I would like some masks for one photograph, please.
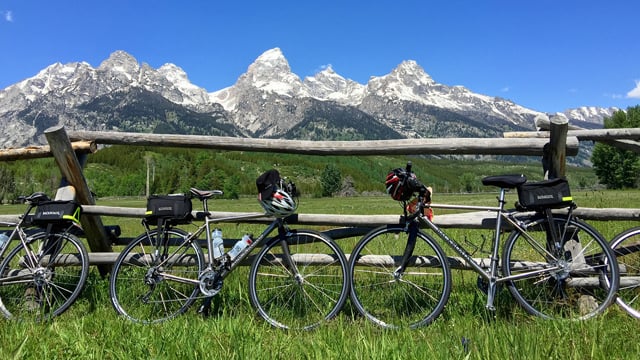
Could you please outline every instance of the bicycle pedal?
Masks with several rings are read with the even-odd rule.
[[[198,310],[197,313],[203,316],[204,317],[208,317],[210,313],[210,307],[207,307],[203,305],[201,305]]]
[[[478,276],[477,281],[477,286],[479,290],[485,294],[488,294],[489,282],[484,278],[480,276]]]
[[[203,317],[209,317],[211,312],[211,305],[209,304],[203,304],[198,308],[197,313]]]

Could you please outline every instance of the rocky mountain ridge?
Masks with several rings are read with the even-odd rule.
[[[151,132],[250,137],[287,138],[322,140],[350,140],[437,137],[499,137],[503,131],[534,130],[533,118],[542,113],[518,105],[506,99],[474,93],[462,86],[449,86],[435,82],[415,61],[409,60],[403,62],[385,76],[373,77],[364,85],[343,77],[329,67],[313,76],[302,79],[293,73],[280,49],[276,48],[265,52],[255,60],[233,86],[210,93],[190,82],[186,73],[174,64],[167,64],[155,69],[122,51],[115,51],[95,69],[85,62],[51,65],[33,77],[0,90],[0,119],[5,125],[2,130],[2,148],[44,144],[43,130],[60,122],[70,129]],[[562,114],[574,125],[589,128],[601,127],[603,118],[612,114],[617,108],[583,108],[568,110]]]

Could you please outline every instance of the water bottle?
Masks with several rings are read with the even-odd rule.
[[[213,247],[213,254],[214,258],[220,258],[223,254],[224,256],[224,244],[222,236],[222,231],[218,228],[217,228],[212,231]]]
[[[4,233],[0,233],[0,249],[4,248],[5,244],[9,241],[9,237]]]
[[[238,241],[228,253],[231,260],[235,259],[244,249],[252,243],[251,235],[247,234],[245,234],[242,239]]]

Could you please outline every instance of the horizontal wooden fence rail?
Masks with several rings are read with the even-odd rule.
[[[49,145],[43,145],[41,146],[32,146],[21,148],[14,148],[0,149],[0,160],[5,161],[9,161],[52,157],[51,149]],[[71,147],[75,152],[80,154],[89,153],[95,153],[97,150],[97,146],[95,142],[89,141],[77,141],[71,143]]]
[[[640,140],[640,128],[614,128],[610,129],[575,130],[567,130],[567,137],[575,137],[581,141],[621,140],[623,139],[630,140]],[[523,132],[506,132],[502,134],[506,138],[548,138],[550,135],[549,131],[525,131]]]
[[[294,214],[288,220],[289,224],[316,226],[345,226],[370,228],[391,223],[397,223],[400,215],[360,215],[338,214]],[[486,211],[470,211],[456,214],[435,215],[433,222],[441,228],[483,229],[492,229],[495,225],[495,213]],[[582,208],[578,207],[573,213],[584,220],[603,221],[613,221],[640,220],[640,208]],[[97,215],[117,217],[125,217],[144,218],[145,208],[117,207],[93,205],[82,205],[83,214]],[[271,223],[272,218],[253,212],[222,212],[210,211],[210,217],[218,222],[266,224]],[[432,204],[433,209],[469,209],[465,206],[445,204]],[[18,221],[18,215],[0,215],[0,222],[14,222]],[[199,211],[194,211],[193,215],[196,219],[200,217]]]
[[[640,153],[640,128],[624,128],[620,129],[607,129],[585,130],[567,130],[567,137],[575,137],[580,141],[595,141],[610,145],[624,150],[628,150],[636,153]],[[549,131],[538,131],[536,132],[506,132],[503,134],[504,138],[549,138],[550,134]]]
[[[539,156],[543,155],[543,148],[549,139],[539,138],[435,138],[351,141],[312,141],[208,136],[114,132],[86,131],[69,131],[68,135],[71,140],[94,141],[100,144],[199,148],[260,152],[290,153],[312,155],[417,155],[426,154],[441,155],[448,154],[471,155],[522,155]],[[578,138],[572,137],[566,139],[566,155],[571,156],[577,155],[579,147]]]

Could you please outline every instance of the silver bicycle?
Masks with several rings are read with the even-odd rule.
[[[81,293],[89,272],[89,261],[87,251],[84,245],[74,234],[78,226],[81,207],[73,201],[52,201],[43,192],[37,192],[31,195],[19,198],[28,205],[17,223],[1,223],[0,226],[12,228],[5,243],[0,250],[0,311],[7,319],[16,319],[42,321],[60,315],[72,305]]]
[[[360,240],[351,253],[349,271],[352,301],[360,313],[368,319],[385,328],[415,328],[430,324],[442,313],[449,298],[452,285],[451,267],[467,268],[476,272],[487,295],[486,309],[495,311],[495,297],[499,285],[506,285],[514,298],[528,313],[545,318],[558,319],[587,319],[601,313],[615,300],[619,279],[618,267],[614,253],[600,234],[593,228],[573,215],[574,204],[570,200],[539,206],[533,204],[518,210],[505,210],[505,192],[525,185],[526,177],[519,175],[490,176],[483,179],[483,185],[499,187],[498,206],[438,205],[447,208],[495,212],[495,231],[489,259],[475,259],[461,243],[450,237],[424,214],[430,207],[430,191],[413,176],[410,162],[404,170],[387,178],[388,191],[403,205],[404,213],[398,223],[381,226],[368,233]],[[440,239],[458,254],[461,258],[448,258],[434,236]],[[565,213],[554,213],[551,208],[564,208]],[[409,202],[414,193],[418,193],[417,203]],[[499,250],[501,242],[503,246],[501,257]],[[428,234],[422,228],[431,229]]]
[[[614,237],[610,243],[615,253],[620,269],[620,286],[616,302],[633,317],[640,319],[640,227],[635,227],[624,231]]]

